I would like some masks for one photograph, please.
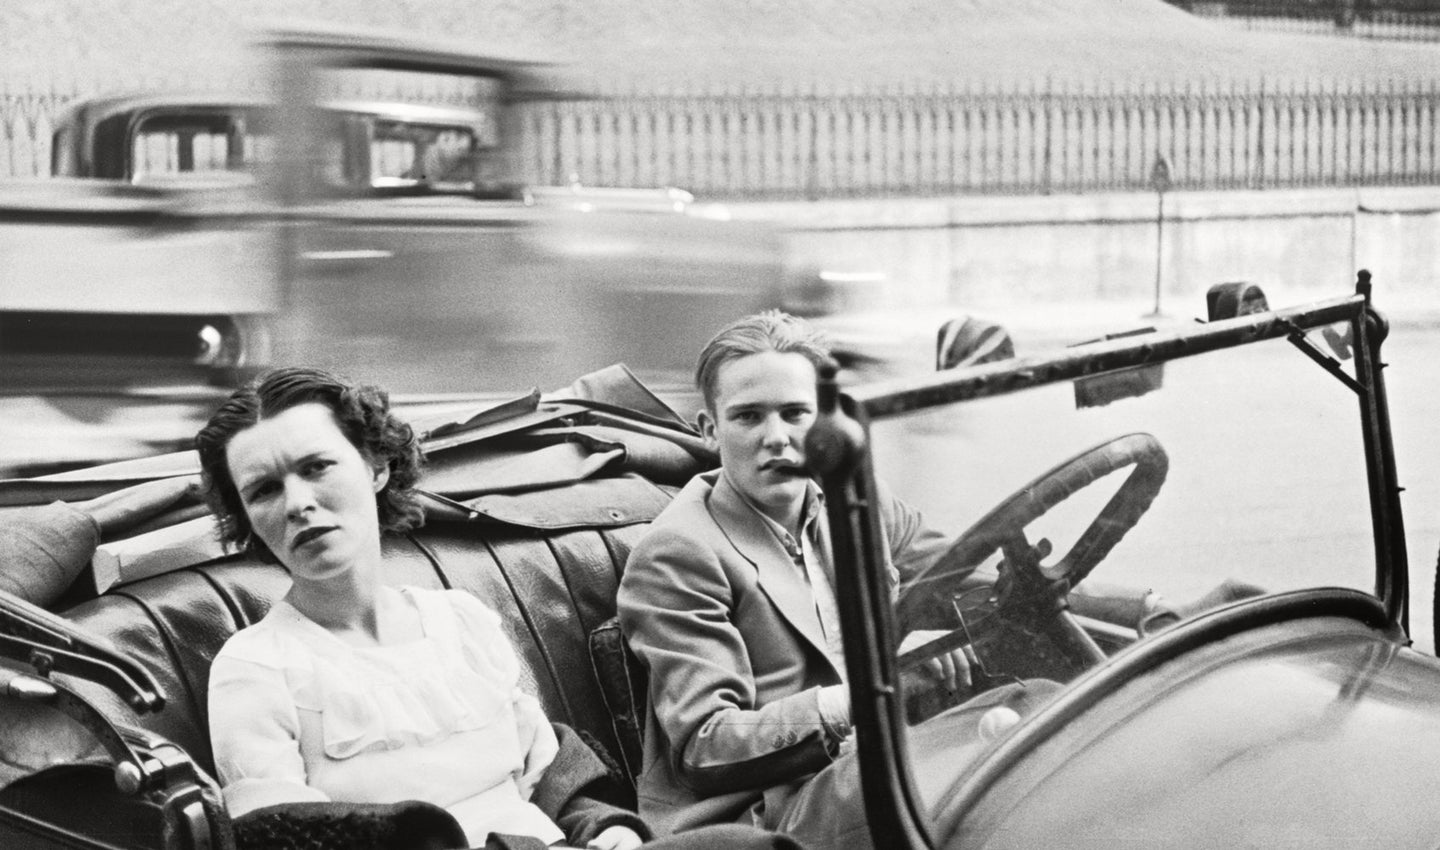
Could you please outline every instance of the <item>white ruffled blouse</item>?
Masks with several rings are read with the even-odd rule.
[[[409,643],[362,648],[347,644],[282,600],[263,619],[230,637],[212,664],[209,694],[210,729],[217,770],[232,816],[278,802],[323,800],[378,804],[420,799],[447,808],[465,828],[470,845],[481,846],[491,831],[535,836],[551,844],[565,836],[528,798],[558,750],[555,736],[537,701],[519,688],[519,663],[495,613],[467,592],[405,588],[398,591],[420,614],[425,636]]]

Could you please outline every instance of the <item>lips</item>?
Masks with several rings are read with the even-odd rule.
[[[292,542],[292,549],[298,549],[332,531],[334,527],[316,527],[306,529],[297,534]]]
[[[803,465],[793,461],[776,459],[762,464],[761,470],[786,476],[799,478],[808,476],[808,472]]]

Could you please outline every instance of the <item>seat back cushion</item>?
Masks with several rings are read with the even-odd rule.
[[[645,524],[546,531],[491,523],[434,523],[414,532],[385,540],[386,584],[461,589],[477,596],[499,614],[522,664],[522,686],[537,696],[550,719],[573,727],[633,783],[640,742],[632,708],[617,723],[591,657],[591,635],[613,623],[619,577],[628,554],[645,530]],[[114,694],[93,683],[64,678],[65,682],[118,721],[146,728],[182,746],[200,768],[214,775],[213,756],[209,742],[206,699],[210,664],[226,640],[239,629],[257,622],[290,586],[284,569],[239,556],[130,583],[61,613],[84,628],[105,635],[151,670],[168,696],[164,708],[142,718]]]

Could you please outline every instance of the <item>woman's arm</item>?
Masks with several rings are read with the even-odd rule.
[[[536,786],[557,755],[559,746],[555,733],[537,700],[516,687],[512,702],[515,712],[521,749],[524,753],[524,769],[517,782],[521,796],[529,799]]]
[[[620,796],[620,780],[611,774],[594,750],[569,726],[554,723],[552,736],[558,741],[558,752],[536,786],[532,802],[560,827],[571,846],[584,847],[608,832],[606,848],[633,846],[620,831],[629,830],[642,840],[651,838],[650,830],[637,814],[612,802]]]
[[[449,591],[445,597],[455,615],[459,639],[474,670],[500,688],[509,690],[519,749],[523,756],[523,767],[515,779],[522,797],[529,799],[538,780],[555,757],[558,747],[554,732],[537,699],[523,690],[518,684],[520,665],[519,658],[502,627],[499,615],[477,598],[464,591]]]
[[[235,818],[250,810],[279,803],[327,801],[327,795],[307,785],[307,776],[299,745],[299,719],[281,671],[221,653],[212,663],[209,692],[209,723],[216,768],[230,814]]]
[[[550,723],[537,699],[523,691],[515,682],[520,661],[500,626],[499,616],[479,600],[466,594],[450,598],[459,619],[462,637],[476,652],[482,651],[495,671],[512,682],[512,702],[519,745],[524,755],[524,770],[516,779],[518,790],[560,828],[570,845],[580,847],[591,845],[604,850],[628,850],[650,836],[650,831],[636,814],[609,801],[619,797],[618,779],[614,777],[596,753],[567,725]]]

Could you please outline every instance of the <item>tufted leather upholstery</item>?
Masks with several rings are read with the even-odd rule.
[[[537,392],[498,405],[411,419],[427,461],[420,493],[428,525],[412,533],[384,540],[387,584],[459,589],[474,594],[498,613],[521,662],[522,685],[537,696],[549,718],[573,727],[633,788],[639,765],[644,684],[640,667],[624,648],[615,623],[617,589],[623,565],[648,524],[690,477],[717,462],[714,452],[684,420],[646,388],[621,364],[581,377],[561,400],[545,399]],[[105,639],[151,671],[168,698],[162,710],[141,716],[101,684],[55,675],[116,723],[146,729],[183,748],[198,768],[213,776],[214,764],[208,733],[207,697],[210,663],[231,634],[260,620],[291,584],[282,567],[237,555],[126,584],[55,613]],[[89,499],[135,483],[198,473],[194,453],[176,453],[43,480],[0,482],[0,504],[29,505]],[[156,528],[184,519],[192,505],[150,522]]]
[[[606,632],[615,613],[615,598],[623,563],[646,527],[643,523],[544,531],[496,523],[442,521],[385,542],[389,584],[463,589],[476,595],[499,613],[522,663],[522,683],[538,697],[550,719],[568,724],[605,750],[633,785],[639,744],[633,712],[622,708],[619,725],[608,707],[629,697],[613,672],[599,678],[590,655],[591,632]],[[206,696],[210,663],[230,634],[260,619],[290,584],[282,568],[238,556],[128,584],[63,612],[64,617],[111,639],[153,671],[168,697],[162,711],[141,718],[115,696],[92,683],[66,680],[114,719],[159,733],[184,748],[199,767],[213,775],[213,756],[208,737]]]

